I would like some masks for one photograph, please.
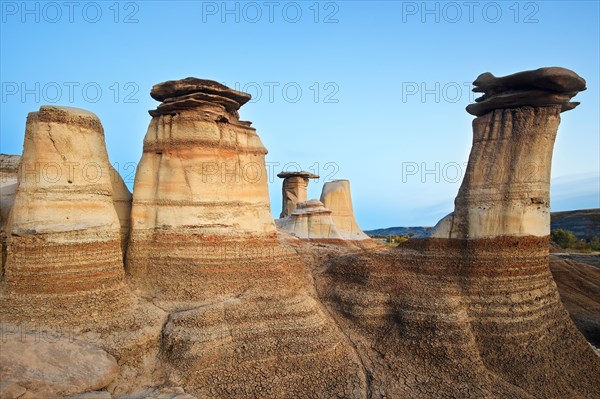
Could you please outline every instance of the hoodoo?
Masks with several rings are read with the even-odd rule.
[[[346,240],[367,240],[369,238],[359,227],[354,216],[350,188],[350,182],[347,180],[333,180],[335,181],[325,183],[322,190],[320,201],[324,204],[325,208],[329,209],[333,212],[331,216],[339,234]]]
[[[485,73],[478,78],[476,91],[485,91],[485,97],[467,111],[479,115],[473,122],[473,144],[466,174],[455,202],[455,212],[438,223],[431,238],[412,239],[393,250],[334,258],[316,282],[318,290],[347,334],[354,337],[358,350],[371,372],[371,390],[395,397],[596,397],[600,396],[600,359],[577,330],[563,306],[548,266],[549,220],[549,184],[551,157],[561,112],[575,107],[568,101],[579,91],[585,89],[585,81],[571,71],[560,68],[544,68],[500,78]]]
[[[265,162],[266,150],[251,123],[240,121],[237,110],[251,97],[212,81],[188,78],[154,85],[151,95],[163,103],[150,113],[153,117],[144,141],[144,151],[137,171],[133,196],[131,230],[127,259],[127,271],[133,284],[144,296],[163,308],[173,312],[163,330],[165,362],[173,368],[173,378],[183,382],[186,389],[207,397],[243,397],[352,396],[363,388],[364,378],[358,360],[333,321],[327,317],[316,300],[308,271],[294,249],[284,246],[279,240],[270,210]],[[321,364],[330,371],[323,374],[320,368]]]
[[[431,237],[448,238],[487,238],[503,236],[547,236],[550,232],[550,209],[549,196],[552,153],[561,112],[572,109],[579,103],[570,102],[570,98],[586,88],[585,81],[572,71],[563,68],[554,67],[522,72],[498,79],[488,72],[480,75],[474,83],[476,92],[484,92],[483,96],[467,107],[467,111],[478,116],[473,122],[473,144],[464,180],[455,201],[455,211],[440,222],[432,232]]]
[[[163,101],[156,109],[150,112],[153,116],[144,141],[144,151],[136,173],[133,197],[131,227],[127,260],[127,271],[140,287],[170,300],[207,298],[227,293],[215,285],[213,292],[207,287],[206,276],[220,267],[220,255],[234,248],[254,247],[253,258],[247,262],[265,262],[273,251],[275,226],[270,207],[264,158],[267,151],[250,123],[239,120],[237,110],[250,99],[249,95],[228,88],[216,82],[192,78],[170,81],[155,85],[151,92],[152,97]],[[237,275],[232,285],[244,286],[247,280],[243,276],[244,272],[231,270],[232,276]]]
[[[310,179],[318,179],[320,176],[304,171],[299,172],[282,172],[277,175],[279,178],[283,178],[282,191],[283,203],[280,218],[284,218],[287,216],[292,214],[296,208],[297,203],[307,201],[307,187]]]
[[[0,308],[1,314],[12,320],[34,320],[39,324],[46,322],[59,326],[62,322],[82,323],[93,314],[98,318],[118,316],[126,301],[119,220],[114,204],[109,162],[105,146],[103,129],[98,117],[87,111],[68,107],[42,106],[38,112],[30,113],[27,120],[25,139],[18,179],[18,186],[6,228],[10,235],[7,244],[7,256]]]

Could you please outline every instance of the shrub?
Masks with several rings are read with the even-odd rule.
[[[592,237],[589,243],[590,249],[595,251],[600,250],[600,237],[596,236]]]
[[[573,246],[577,242],[577,238],[572,232],[562,229],[555,229],[551,231],[551,239],[561,247],[564,248],[569,248]]]

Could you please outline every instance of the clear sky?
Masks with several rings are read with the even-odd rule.
[[[158,82],[190,76],[215,80],[252,94],[255,98],[240,110],[241,119],[252,121],[269,152],[266,165],[275,172],[297,167],[321,174],[322,179],[309,185],[309,198],[318,198],[324,180],[350,179],[356,217],[364,229],[394,226],[432,225],[453,209],[453,201],[462,179],[472,139],[471,116],[463,109],[473,99],[470,84],[480,73],[488,71],[498,76],[545,66],[569,67],[587,80],[588,90],[575,97],[582,103],[577,109],[563,114],[554,153],[551,195],[552,210],[600,207],[600,88],[599,1],[469,1],[447,2],[375,1],[281,1],[233,2],[211,1],[67,1],[45,2],[1,1],[0,73],[2,86],[0,152],[21,153],[27,113],[46,103],[79,107],[95,112],[103,122],[110,159],[131,187],[150,117],[146,111],[159,104],[148,96],[151,86]],[[281,180],[272,175],[269,187],[273,214],[280,214]]]

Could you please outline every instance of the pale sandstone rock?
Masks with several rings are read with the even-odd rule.
[[[66,107],[42,106],[38,112],[30,113],[27,120],[24,148],[19,170],[18,185],[6,230],[12,235],[8,238],[4,280],[0,293],[0,316],[11,321],[18,319],[60,325],[64,322],[84,323],[93,316],[117,317],[124,306],[125,290],[119,220],[113,203],[110,170],[102,125],[95,115],[87,111]]]
[[[135,180],[132,213],[132,232],[147,231],[157,228],[192,228],[196,233],[223,234],[228,235],[232,233],[267,234],[275,231],[269,203],[266,170],[263,159],[267,152],[256,132],[248,123],[239,121],[236,115],[217,102],[198,102],[191,108],[185,107],[172,109],[165,113],[159,112],[153,117],[144,141],[144,152],[137,171]],[[244,95],[228,88],[221,93],[224,98]]]
[[[481,104],[487,103],[490,111],[473,120],[473,144],[465,177],[455,201],[455,211],[440,221],[432,231],[431,237],[448,238],[488,238],[500,236],[547,236],[550,232],[550,209],[549,196],[552,152],[560,119],[561,105],[557,103],[545,106],[531,107],[529,102],[515,102],[511,108],[493,103],[496,93],[503,93],[507,90],[517,90],[521,93],[528,93],[533,89],[549,87],[558,90],[585,90],[585,81],[571,71],[560,68],[551,68],[525,72],[498,79],[482,74],[475,83],[483,86],[483,90],[492,92]]]
[[[282,198],[283,196],[282,210],[280,214],[280,218],[284,218],[287,216],[292,214],[296,208],[296,203],[307,201],[307,188],[310,178],[319,178],[319,176],[308,172],[302,171],[300,172],[280,172],[277,176],[284,179],[282,186]]]
[[[6,229],[9,213],[13,203],[18,183],[18,167],[20,160],[20,156],[14,155],[0,154],[0,244],[2,249],[1,256],[0,280],[3,278],[4,266],[6,258],[6,247],[7,233]]]
[[[331,216],[339,234],[346,240],[366,240],[370,238],[361,230],[356,221],[354,216],[350,188],[350,182],[347,180],[333,180],[335,181],[325,183],[323,187],[320,200],[326,208],[332,211]]]
[[[343,239],[333,222],[331,215],[332,211],[324,207],[323,203],[315,199],[297,203],[296,209],[288,216],[284,218],[276,220],[277,227],[278,229],[289,233],[299,238],[306,239]]]
[[[129,235],[131,212],[132,195],[119,173],[110,164],[111,181],[113,193],[113,203],[119,220],[121,239],[121,246],[123,253],[125,256]]]
[[[119,368],[115,359],[103,350],[84,342],[72,340],[67,337],[45,335],[41,336],[34,333],[19,333],[14,334],[10,333],[3,334],[2,347],[0,354],[0,380],[5,384],[15,384],[27,390],[22,397],[44,399],[61,397],[81,392],[97,390],[107,386],[117,376]]]
[[[280,242],[270,210],[264,157],[266,150],[249,122],[240,122],[230,99],[240,104],[245,95],[210,81],[187,79],[156,85],[153,89],[154,97],[165,100],[154,112],[144,143],[144,152],[137,171],[133,197],[131,231],[127,256],[127,269],[131,283],[142,295],[171,313],[163,329],[161,359],[170,379],[198,397],[273,398],[280,397],[357,396],[364,390],[365,378],[359,361],[347,340],[315,299],[309,273],[296,251]]]

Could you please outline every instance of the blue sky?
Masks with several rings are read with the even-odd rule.
[[[177,1],[38,2],[2,1],[0,68],[2,88],[0,124],[0,152],[21,153],[26,115],[44,104],[77,106],[95,112],[103,122],[110,159],[131,187],[150,117],[147,112],[158,104],[147,94],[154,83],[191,76],[216,80],[251,93],[255,98],[240,110],[241,118],[252,121],[269,152],[267,159],[269,169],[279,172],[285,165],[318,172],[323,178],[309,185],[309,197],[318,198],[324,180],[344,178],[350,180],[356,216],[363,229],[394,226],[431,225],[453,209],[453,200],[461,182],[470,147],[472,117],[463,109],[473,98],[469,85],[480,73],[488,71],[500,75],[546,66],[569,67],[587,80],[588,91],[578,94],[579,108],[563,114],[554,153],[551,204],[553,210],[600,207],[600,82],[599,5],[598,1],[474,2],[338,1],[207,2]],[[269,187],[273,213],[280,214],[280,180],[273,176]]]

